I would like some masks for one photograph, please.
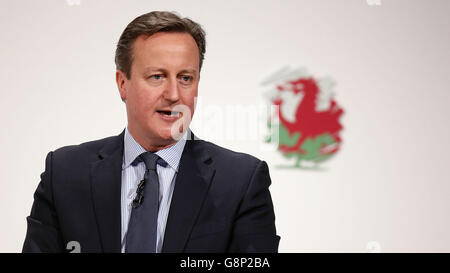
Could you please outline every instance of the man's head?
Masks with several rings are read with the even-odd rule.
[[[205,51],[205,33],[200,25],[187,18],[181,18],[174,13],[164,12],[151,12],[135,18],[126,28],[119,39],[116,51],[116,79],[121,98],[126,104],[128,120],[128,128],[137,141],[147,149],[154,150],[169,146],[175,142],[172,136],[174,126],[178,130],[182,120],[186,126],[192,118],[194,111],[194,100],[197,96],[200,73]],[[174,113],[170,116],[172,110],[184,112],[182,113]]]

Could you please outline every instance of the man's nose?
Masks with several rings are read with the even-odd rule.
[[[172,79],[172,78],[168,80],[167,83],[166,87],[164,91],[164,98],[170,101],[175,102],[179,100],[179,91],[177,81],[177,79]]]

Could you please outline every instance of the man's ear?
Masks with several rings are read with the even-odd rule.
[[[121,99],[125,102],[126,100],[127,92],[126,83],[127,79],[126,75],[123,71],[119,70],[116,70],[116,79],[117,87],[118,87]]]

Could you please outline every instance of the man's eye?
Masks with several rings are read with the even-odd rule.
[[[158,80],[161,79],[162,75],[158,74],[156,75],[154,75],[150,76],[150,79]]]
[[[190,76],[183,76],[181,77],[183,81],[188,82],[193,78]]]

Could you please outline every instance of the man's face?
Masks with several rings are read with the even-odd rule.
[[[134,57],[131,68],[130,80],[126,79],[125,74],[119,70],[116,74],[116,78],[119,88],[120,94],[126,105],[128,120],[128,129],[139,142],[150,143],[154,146],[162,146],[174,143],[171,132],[173,126],[178,131],[181,123],[190,121],[194,112],[194,98],[197,97],[199,78],[199,54],[197,44],[190,34],[184,33],[159,32],[150,36],[142,35],[137,38],[134,44],[133,53]],[[180,105],[185,105],[190,112],[179,113],[169,113],[177,106],[175,110],[179,111]]]

